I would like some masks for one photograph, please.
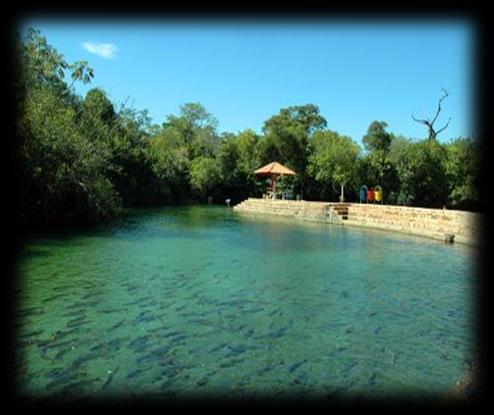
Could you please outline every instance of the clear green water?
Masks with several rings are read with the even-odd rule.
[[[21,392],[33,397],[60,396],[69,399],[116,396],[121,398],[158,397],[191,397],[209,394],[218,397],[326,398],[356,396],[411,396],[445,392],[465,373],[465,359],[471,358],[474,282],[477,252],[461,245],[447,245],[432,240],[360,229],[245,216],[222,207],[192,207],[134,210],[125,222],[63,237],[39,238],[27,243],[19,266],[17,300],[18,351],[16,359],[16,376]]]

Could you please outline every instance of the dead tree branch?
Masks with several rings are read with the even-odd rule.
[[[443,94],[439,100],[437,110],[432,120],[429,118],[422,119],[418,119],[411,113],[413,120],[426,126],[428,130],[429,137],[429,141],[435,140],[438,134],[443,131],[448,127],[450,120],[451,122],[451,116],[445,126],[438,130],[434,129],[434,125],[442,109],[441,104],[444,99],[449,96],[449,92],[442,88]]]

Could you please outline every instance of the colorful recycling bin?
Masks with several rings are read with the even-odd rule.
[[[376,186],[376,187],[374,191],[374,198],[376,202],[382,202],[383,198],[383,192],[381,186]]]
[[[374,191],[371,187],[367,192],[367,202],[373,202],[374,200]]]
[[[359,196],[360,202],[365,202],[367,198],[367,193],[368,189],[366,185],[363,185],[360,189]]]

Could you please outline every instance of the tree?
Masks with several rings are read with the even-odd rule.
[[[33,99],[31,91],[36,88],[48,86],[54,90],[58,98],[69,104],[74,104],[74,94],[71,93],[71,89],[74,83],[79,81],[85,84],[90,82],[94,75],[93,70],[86,61],[81,60],[69,64],[59,52],[52,46],[48,43],[46,38],[39,31],[29,27],[24,43],[17,37],[16,53],[17,53],[20,72],[18,79],[18,90],[22,91],[18,101],[21,103],[26,99]],[[71,85],[67,85],[64,80],[67,71],[72,79]]]
[[[182,137],[176,129],[165,127],[158,132],[149,140],[149,150],[152,161],[152,166],[156,180],[156,190],[158,198],[161,202],[168,202],[182,199],[185,193],[190,190],[188,175],[190,161],[188,153],[188,149]]]
[[[179,177],[188,169],[190,162],[188,155],[187,148],[182,138],[175,129],[168,128],[164,128],[155,136],[151,138],[150,143],[151,154],[153,154],[156,172],[159,178],[170,182],[179,181]]]
[[[428,130],[428,138],[430,142],[436,139],[438,134],[443,131],[448,127],[450,120],[451,122],[451,116],[447,123],[443,127],[438,130],[434,129],[434,125],[441,111],[441,102],[450,94],[444,89],[442,88],[443,94],[440,98],[438,103],[438,107],[434,116],[431,121],[431,118],[419,119],[415,118],[413,114],[412,115],[413,120],[426,126]]]
[[[237,136],[239,158],[238,161],[238,169],[242,179],[243,186],[241,194],[244,198],[250,195],[260,194],[262,191],[259,187],[254,171],[261,166],[259,159],[257,150],[260,138],[255,132],[247,128],[246,130],[239,132]]]
[[[398,136],[392,135],[392,138],[386,160],[387,166],[382,183],[384,198],[387,204],[397,204],[400,193],[400,189],[401,183],[398,168],[400,164],[406,163],[406,156],[409,148],[413,143],[413,141],[403,136],[399,135]],[[372,180],[377,180],[376,178]]]
[[[228,186],[226,187],[235,187],[238,183],[238,166],[240,158],[237,138],[232,133],[224,133],[218,152],[217,157],[219,173],[222,182]]]
[[[352,182],[356,176],[356,167],[360,152],[360,147],[350,137],[342,136],[335,132],[327,130],[315,132],[311,142],[311,155],[309,159],[309,173],[318,181],[331,186],[335,189],[339,185],[341,189],[340,201],[344,201],[344,186]]]
[[[215,159],[201,156],[196,158],[191,162],[190,169],[190,183],[193,189],[195,189],[199,191],[202,197],[205,197],[207,194],[219,180],[219,170]]]
[[[277,161],[296,171],[295,181],[299,191],[303,193],[303,189],[306,178],[306,173],[308,158],[308,145],[311,137],[315,132],[323,129],[326,125],[326,120],[319,113],[319,109],[316,105],[308,104],[307,105],[282,108],[278,114],[273,116],[266,120],[263,127],[264,137],[259,141],[258,156],[260,164],[265,164],[272,161]]]
[[[373,121],[369,126],[366,134],[362,140],[366,153],[360,164],[360,172],[365,178],[362,183],[379,184],[387,194],[387,201],[390,202],[394,200],[394,196],[398,190],[398,182],[396,169],[389,159],[390,149],[395,138],[393,134],[386,131],[388,125],[383,121]]]
[[[445,167],[449,185],[449,203],[455,208],[475,210],[479,209],[480,197],[480,144],[471,138],[457,138],[446,145],[447,155],[445,163]]]
[[[186,122],[191,129],[198,129],[206,127],[211,127],[215,129],[217,128],[218,122],[214,116],[206,110],[202,104],[195,102],[197,103],[187,103],[181,106],[180,109],[181,116]]]
[[[435,141],[430,141],[426,141],[412,142],[405,146],[403,152],[400,156],[397,162],[397,169],[400,181],[400,193],[397,200],[398,204],[437,208],[442,207],[447,204],[448,194],[448,185],[444,161],[446,158],[446,151],[445,147]]]
[[[239,161],[239,168],[246,176],[250,176],[254,177],[254,172],[259,166],[259,162],[257,158],[256,152],[256,148],[259,142],[260,137],[252,130],[246,128],[246,130],[239,132],[237,136],[238,143]]]
[[[110,163],[108,148],[99,141],[91,141],[78,122],[82,108],[80,101],[71,90],[74,81],[89,82],[93,75],[92,69],[88,67],[86,62],[81,61],[70,64],[56,51],[38,31],[29,28],[25,41],[16,47],[21,69],[17,84],[21,92],[17,95],[19,112],[17,142],[18,156],[22,166],[20,188],[21,224],[64,224],[76,222],[90,222],[110,217],[117,213],[120,206],[113,187],[106,174]],[[72,83],[67,85],[64,79],[67,71],[71,74]]]
[[[324,117],[320,116],[318,105],[310,104],[299,106],[293,106],[281,109],[278,115],[273,116],[265,122],[263,129],[265,133],[278,130],[287,126],[291,126],[295,128],[300,128],[306,137],[310,136],[314,131],[322,129],[326,126],[327,123]]]
[[[123,104],[116,115],[115,125],[109,137],[109,142],[111,154],[111,161],[113,168],[108,172],[125,206],[132,206],[152,203],[154,199],[154,192],[155,178],[152,164],[153,160],[150,151],[150,140],[148,130],[150,119],[146,111],[139,111]]]
[[[110,125],[115,122],[116,117],[116,113],[113,105],[103,90],[99,88],[92,88],[87,92],[82,104],[82,110],[85,116],[89,118],[90,117],[93,122],[98,121]]]
[[[213,156],[217,149],[219,142],[216,130],[218,123],[216,119],[199,103],[186,103],[180,107],[180,115],[176,116],[172,115],[168,116],[166,121],[163,125],[164,128],[173,128],[181,135],[188,148],[190,160],[200,156],[210,157]]]
[[[392,139],[392,135],[386,131],[388,124],[383,121],[373,121],[369,126],[366,134],[362,140],[364,147],[368,152],[379,151],[385,154],[388,154]]]
[[[20,154],[23,168],[21,198],[21,219],[22,223],[39,224],[85,222],[95,221],[113,216],[120,208],[112,185],[106,175],[109,159],[107,148],[89,140],[82,134],[75,121],[75,110],[60,103],[57,94],[48,88],[32,90],[33,100],[29,100],[26,106],[24,115],[19,121]]]
[[[78,112],[78,123],[81,130],[87,138],[93,141],[99,141],[109,146],[113,136],[116,132],[117,124],[117,115],[113,105],[107,97],[105,92],[98,88],[93,88],[87,92]]]

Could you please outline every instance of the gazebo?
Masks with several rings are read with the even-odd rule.
[[[276,190],[276,181],[279,176],[288,175],[292,176],[296,174],[295,172],[275,161],[268,164],[254,171],[255,175],[265,176],[269,176],[272,181],[272,187],[273,195]]]

